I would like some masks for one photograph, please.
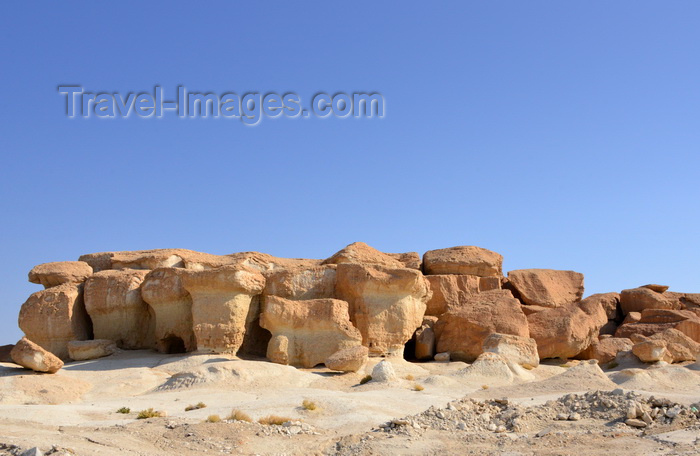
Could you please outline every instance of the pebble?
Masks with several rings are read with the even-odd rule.
[[[581,415],[578,413],[573,413],[568,416],[568,420],[573,421],[578,421],[581,419]]]
[[[492,432],[494,432],[496,431],[498,427],[493,423],[490,423],[487,427],[488,430]]]
[[[564,413],[560,413],[556,415],[556,420],[563,421],[567,420],[568,419],[568,415]]]

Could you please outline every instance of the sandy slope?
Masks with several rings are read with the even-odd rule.
[[[467,449],[475,454],[499,454],[496,449],[516,445],[523,454],[547,454],[546,445],[536,448],[515,438],[484,434],[480,441],[469,432],[441,434],[441,429],[427,430],[417,438],[400,435],[354,440],[377,435],[376,427],[398,417],[418,414],[432,406],[445,407],[449,402],[468,396],[482,399],[508,397],[520,404],[534,407],[566,393],[621,388],[668,397],[683,405],[700,401],[700,369],[696,366],[645,366],[624,357],[616,369],[604,373],[594,364],[582,363],[569,368],[550,363],[514,376],[506,385],[498,372],[478,370],[463,363],[411,363],[401,360],[391,360],[401,380],[390,384],[369,383],[359,386],[359,381],[380,360],[371,360],[363,372],[341,375],[324,369],[297,369],[260,360],[246,360],[218,355],[161,355],[146,351],[130,351],[93,361],[69,363],[56,375],[38,375],[8,364],[0,364],[0,444],[28,447],[38,446],[45,451],[54,445],[75,450],[79,454],[279,454],[378,454],[389,452],[400,454],[460,453]],[[216,414],[224,418],[234,409],[242,410],[256,420],[271,413],[303,421],[305,427],[298,434],[287,435],[288,429],[244,423],[202,423],[209,415]],[[602,423],[554,423],[571,427],[565,434],[575,435],[572,445],[606,447],[607,438],[596,431],[609,432]],[[634,443],[621,444],[613,454],[663,453],[657,440],[643,439],[632,429],[623,429],[624,438]],[[151,408],[167,412],[167,418],[136,420],[136,411]],[[319,409],[309,412],[300,406],[305,398],[317,403]],[[202,402],[208,405],[204,409],[185,412],[185,406]],[[688,451],[698,449],[694,440],[686,436]],[[133,412],[127,416],[115,412],[121,407],[129,407]],[[540,438],[540,442],[551,440],[556,433]],[[591,435],[603,440],[594,442]],[[413,390],[419,384],[424,390]],[[543,428],[553,423],[542,422]]]

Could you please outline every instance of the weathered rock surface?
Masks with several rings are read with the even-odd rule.
[[[415,356],[417,360],[432,360],[436,352],[436,339],[434,331],[431,325],[424,324],[415,332]]]
[[[7,344],[9,345],[4,345],[0,346],[0,363],[13,363],[13,361],[10,355],[11,352],[14,347],[14,344]]]
[[[685,310],[655,309],[647,309],[638,314],[640,318],[635,321],[635,318],[629,319],[635,312],[630,313],[623,323],[616,331],[616,337],[623,337],[630,338],[635,334],[646,336],[650,336],[654,334],[663,332],[667,329],[672,328],[679,330],[696,342],[700,342],[700,316],[691,311]]]
[[[387,360],[382,360],[373,368],[371,376],[372,377],[372,381],[386,383],[390,382],[394,382],[398,380],[398,378],[392,364]]]
[[[501,355],[509,362],[517,364],[527,368],[533,368],[539,366],[539,358],[536,341],[532,338],[506,334],[495,333],[488,336],[483,342],[482,347],[484,353],[495,353]]]
[[[586,302],[554,308],[528,315],[530,337],[536,340],[540,358],[569,358],[575,356],[587,348],[598,338],[599,330],[608,321],[604,308],[596,303]]]
[[[575,357],[578,359],[595,359],[601,364],[609,363],[614,360],[619,352],[624,351],[628,351],[632,349],[633,345],[632,340],[625,338],[608,337],[603,339],[593,341],[590,346],[578,355]]]
[[[96,340],[74,341],[69,342],[67,346],[70,359],[77,361],[95,359],[108,356],[114,354],[118,350],[115,342],[111,340],[101,339],[94,339]]]
[[[192,299],[190,295],[185,289],[182,282],[182,276],[188,273],[186,269],[174,268],[159,268],[147,273],[141,286],[141,294],[144,301],[150,305],[154,315],[154,333],[157,350],[163,353],[181,353],[194,351],[197,347],[193,329],[192,308]]]
[[[425,277],[430,284],[430,288],[432,292],[432,297],[427,301],[426,315],[433,316],[438,316],[447,311],[457,309],[460,307],[459,293],[462,292],[471,295],[480,292],[480,277],[472,275],[429,275]]]
[[[482,248],[474,246],[459,246],[444,249],[432,250],[425,253],[423,259],[423,268],[425,273],[430,275],[443,274],[475,275],[482,277],[498,277],[502,276],[502,267],[503,257],[498,253]]]
[[[629,289],[623,290],[620,294],[620,302],[621,308],[624,314],[631,312],[641,312],[647,309],[673,309],[678,310],[682,308],[678,301],[668,298],[663,294],[648,288],[641,287],[639,288]]]
[[[96,273],[86,280],[84,293],[85,307],[93,323],[93,331],[95,339],[106,339],[115,341],[120,348],[131,349],[154,348],[154,325],[152,309],[142,300],[140,286],[149,271],[143,270],[124,269],[126,270],[106,270]]]
[[[19,326],[25,334],[27,338],[62,359],[66,359],[68,355],[67,343],[72,340],[84,340],[92,337],[92,323],[86,311],[83,299],[83,286],[75,283],[63,283],[32,294],[26,302],[22,305],[19,316]]]
[[[93,269],[87,263],[80,261],[67,261],[65,262],[58,262],[46,263],[35,266],[28,274],[29,282],[43,285],[46,289],[66,283],[82,283],[93,273]]]
[[[406,342],[411,339],[415,330],[421,325],[427,303],[431,295],[429,283],[418,270],[404,268],[396,269],[375,265],[339,264],[337,269],[336,296],[348,302],[350,306],[350,319],[361,332],[364,346],[368,347],[371,355],[401,355]]]
[[[378,265],[390,268],[401,268],[420,269],[420,258],[419,254],[415,252],[396,254],[384,253],[362,242],[355,242],[342,249],[329,258],[323,261],[323,264],[357,264]]]
[[[38,345],[23,337],[13,348],[10,355],[14,363],[37,372],[50,373],[55,373],[63,367],[63,362],[57,357],[51,353],[45,350]]]
[[[261,293],[265,284],[265,279],[262,274],[235,266],[224,266],[215,269],[191,271],[181,276],[182,285],[192,298],[192,312],[193,330],[198,351],[236,354],[243,344],[246,332],[259,319],[259,302],[253,298]]]
[[[266,283],[264,291],[264,295],[272,295],[294,300],[323,299],[334,298],[335,294],[336,274],[336,267],[333,263],[327,265],[296,269],[276,269],[269,272],[265,273]]]
[[[514,287],[520,298],[525,304],[551,308],[567,306],[580,301],[584,291],[584,275],[578,272],[546,269],[523,269],[508,272],[508,278],[510,285]]]
[[[619,303],[620,303],[620,294],[616,292],[605,293],[595,294],[586,298],[581,302],[588,302],[602,306],[606,313],[608,320],[622,320],[623,317]]]
[[[437,352],[450,352],[451,359],[472,362],[483,352],[482,346],[485,339],[493,333],[509,334],[529,338],[528,321],[521,309],[521,305],[508,290],[493,290],[471,296],[464,293],[460,295],[463,305],[458,309],[446,312],[440,316],[434,328],[437,339]]]
[[[662,293],[666,292],[669,288],[668,286],[655,284],[646,284],[639,288],[645,288],[649,289],[658,293]]]
[[[355,346],[339,350],[327,358],[324,363],[328,369],[343,372],[355,372],[359,371],[368,359],[369,352],[367,348],[361,345]]]
[[[651,363],[660,361],[669,362],[669,363],[673,362],[673,358],[666,348],[666,343],[661,340],[656,340],[649,339],[635,343],[632,349],[633,354],[639,358],[643,362]]]
[[[632,339],[635,343],[632,349],[633,353],[643,362],[655,362],[659,361],[674,362],[693,361],[697,360],[700,355],[700,343],[694,341],[684,334],[672,327],[661,332],[648,337],[637,334],[633,335]]]
[[[321,299],[292,301],[275,296],[266,296],[259,324],[271,332],[272,336],[268,358],[274,362],[310,368],[322,363],[328,358],[340,350],[360,345],[362,340],[360,332],[350,322],[347,302],[334,299]],[[287,340],[283,343],[278,342],[282,338]]]

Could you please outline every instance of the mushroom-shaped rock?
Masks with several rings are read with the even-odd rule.
[[[86,310],[92,321],[94,337],[98,339],[107,339],[115,341],[120,348],[131,349],[154,348],[154,334],[152,309],[142,299],[140,287],[145,277],[149,271],[127,269],[125,270],[107,270],[96,273],[85,282],[85,288],[84,297]]]
[[[264,295],[272,295],[294,300],[300,300],[334,298],[335,294],[336,272],[336,265],[324,265],[307,268],[295,268],[275,269],[269,272],[265,273],[266,283],[264,291]]]
[[[360,370],[367,360],[369,353],[367,347],[360,345],[355,346],[339,350],[327,358],[324,363],[328,369],[336,371],[347,372],[356,372]]]
[[[508,362],[520,365],[526,368],[533,368],[539,365],[539,359],[536,342],[533,338],[506,334],[495,333],[488,336],[483,342],[482,347],[484,353],[497,353],[504,357]]]
[[[351,324],[348,311],[348,304],[344,301],[333,299],[318,299],[293,301],[274,296],[267,296],[264,301],[263,309],[260,320],[260,325],[272,333],[267,357],[274,362],[310,368],[322,363],[329,357],[340,350],[361,345],[361,333]]]
[[[522,311],[520,302],[512,296],[511,292],[507,290],[493,290],[475,295],[460,294],[460,299],[464,302],[459,308],[442,314],[434,327],[437,339],[437,352],[450,352],[451,359],[472,362],[483,352],[482,346],[485,339],[494,333],[509,334],[529,338],[528,325],[528,320]]]
[[[198,351],[236,354],[243,343],[247,328],[258,318],[258,301],[253,299],[263,291],[265,280],[262,274],[235,266],[224,266],[220,268],[197,271],[190,271],[182,276],[182,285],[192,298],[192,310],[193,328]]]
[[[538,352],[541,359],[550,358],[572,358],[587,348],[597,339],[600,328],[608,321],[605,311],[601,305],[590,302],[582,302],[577,304],[547,309],[527,316],[529,324],[530,336],[537,342]]]
[[[75,283],[64,283],[32,294],[22,306],[19,315],[19,326],[26,335],[28,339],[39,345],[61,359],[68,359],[67,343],[72,340],[82,340],[90,338],[92,334],[91,322],[86,312],[83,300],[83,286]]]
[[[29,282],[43,285],[46,289],[66,283],[71,283],[78,284],[84,282],[93,272],[92,267],[87,263],[80,261],[67,261],[65,262],[58,262],[46,263],[35,266],[28,274]]]
[[[337,297],[348,302],[350,306],[350,319],[362,334],[363,345],[369,348],[370,355],[402,355],[404,346],[412,337],[416,329],[421,326],[427,303],[431,295],[429,284],[422,274],[417,270],[404,268],[395,269],[376,265],[340,264],[337,269],[336,292]]]
[[[620,294],[620,302],[621,308],[624,314],[631,312],[641,312],[647,309],[664,309],[681,310],[681,304],[676,300],[670,299],[664,294],[646,287],[623,290]]]
[[[156,347],[161,353],[182,353],[196,350],[196,343],[193,330],[192,309],[192,299],[190,295],[184,288],[182,282],[182,276],[188,272],[184,269],[176,268],[160,268],[152,271],[147,274],[141,286],[141,294],[145,302],[149,304],[153,311],[155,321],[154,328]]]
[[[420,256],[415,252],[396,254],[384,253],[362,242],[355,242],[342,249],[329,258],[324,260],[323,264],[373,264],[383,266],[390,268],[403,268],[420,269]]]
[[[118,350],[114,341],[103,339],[94,339],[96,340],[74,341],[68,342],[68,350],[70,358],[76,361],[95,359],[107,356],[114,354]]]
[[[48,373],[55,373],[63,367],[63,362],[57,357],[44,349],[38,345],[23,337],[13,348],[10,355],[14,363],[37,372]]]
[[[578,272],[546,269],[523,269],[508,272],[509,283],[517,292],[524,304],[551,308],[566,306],[580,301],[584,291],[584,275]]]
[[[423,261],[423,268],[425,273],[430,275],[443,274],[475,275],[482,277],[498,277],[502,276],[502,267],[503,257],[497,253],[480,247],[472,246],[458,246],[449,248],[428,251],[424,254]]]
[[[631,350],[633,345],[632,341],[626,338],[609,337],[598,340],[594,340],[588,348],[575,357],[577,359],[586,360],[591,359],[595,359],[601,364],[608,363],[614,360],[619,352]]]

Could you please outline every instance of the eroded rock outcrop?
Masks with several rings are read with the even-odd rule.
[[[319,299],[334,298],[335,294],[336,274],[336,267],[333,263],[326,265],[303,268],[276,269],[269,272],[265,273],[266,283],[264,291],[264,295],[273,295],[288,299],[297,300]]]
[[[644,336],[650,336],[672,328],[680,331],[696,342],[700,342],[700,317],[694,312],[686,310],[654,309],[646,309],[637,315],[635,312],[631,312],[620,327],[616,330],[616,337],[623,337],[630,338],[636,334]]]
[[[417,270],[404,268],[389,268],[377,265],[339,264],[337,268],[336,295],[350,304],[350,319],[362,335],[363,345],[367,347],[371,355],[401,355],[407,341],[411,339],[416,329],[421,325],[425,311],[427,302],[431,295],[429,284],[422,274]]]
[[[93,268],[88,264],[81,261],[67,261],[65,262],[58,262],[46,263],[35,266],[28,274],[29,282],[43,285],[46,289],[66,283],[80,284],[84,282],[89,276],[93,274]]]
[[[483,342],[482,347],[484,353],[490,352],[501,355],[511,363],[515,363],[526,368],[533,368],[539,366],[539,358],[536,341],[532,338],[506,334],[495,333],[488,336]]]
[[[503,257],[497,253],[480,247],[472,246],[460,246],[443,249],[432,250],[425,253],[423,259],[423,270],[427,275],[446,274],[473,275],[481,277],[498,277],[502,276],[502,267]]]
[[[633,345],[632,340],[625,338],[607,337],[602,339],[593,341],[589,347],[579,354],[575,358],[586,360],[593,359],[597,360],[600,364],[608,363],[614,360],[619,352],[631,350]]]
[[[459,308],[442,314],[439,318],[434,328],[437,339],[437,352],[449,352],[451,359],[472,362],[483,352],[482,346],[485,339],[494,333],[507,334],[529,338],[528,321],[521,309],[521,303],[507,290],[493,290],[475,295],[460,294],[460,299],[464,302]]]
[[[325,264],[371,264],[393,268],[401,268],[420,269],[421,262],[419,254],[415,252],[402,253],[398,254],[384,253],[362,242],[356,242],[347,246],[322,262]]]
[[[266,281],[261,273],[236,266],[224,266],[216,269],[189,271],[181,277],[183,287],[192,297],[192,314],[193,330],[198,351],[236,354],[243,344],[246,333],[259,318],[259,300],[255,297],[262,292]]]
[[[620,302],[621,308],[624,314],[631,312],[641,312],[648,309],[661,309],[680,310],[681,306],[679,302],[673,299],[669,299],[665,294],[646,287],[638,287],[640,288],[622,290],[620,294]]]
[[[566,306],[580,301],[584,291],[584,275],[578,272],[546,269],[523,269],[508,272],[508,281],[516,290],[520,298],[525,304],[551,308]]]
[[[672,327],[661,332],[648,337],[637,334],[631,337],[634,344],[632,351],[642,362],[651,362],[664,361],[672,363],[687,361],[696,361],[700,353],[700,343],[694,341],[684,334]]]
[[[68,359],[67,343],[73,340],[84,340],[92,337],[92,323],[86,312],[83,300],[83,286],[75,283],[64,283],[32,294],[21,308],[18,321],[20,327],[28,339],[62,359]]]
[[[260,322],[260,326],[270,331],[272,335],[267,355],[269,360],[282,364],[288,364],[310,368],[322,363],[337,351],[361,345],[362,336],[350,321],[347,302],[334,299],[319,299],[294,301],[274,296],[267,296],[264,301]]]
[[[95,339],[107,339],[115,341],[120,348],[129,349],[142,349],[154,347],[154,321],[152,310],[142,298],[140,287],[149,270],[140,270],[126,269],[124,270],[106,270],[96,273],[86,280],[84,292],[85,308],[93,323],[93,331]]]
[[[63,367],[63,362],[57,357],[44,349],[38,345],[23,337],[12,349],[10,355],[14,363],[37,372],[46,373],[55,373]]]

